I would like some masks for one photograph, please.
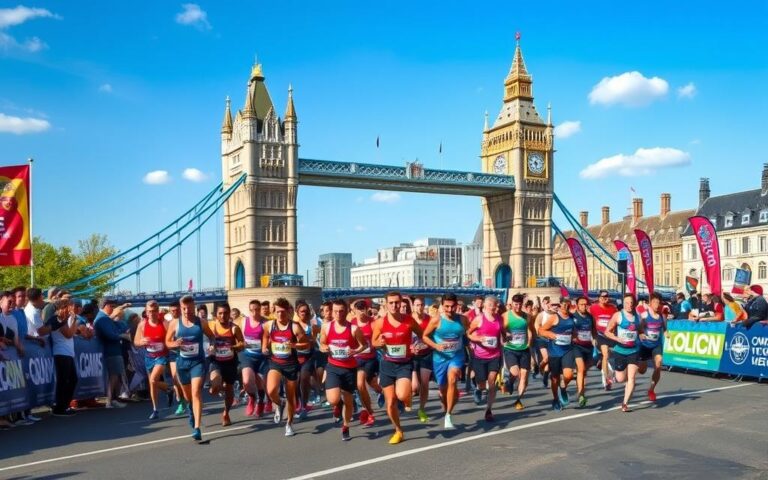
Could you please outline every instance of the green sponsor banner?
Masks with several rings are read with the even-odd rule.
[[[726,334],[726,322],[708,323],[702,323],[682,320],[668,322],[669,337],[664,340],[664,365],[695,369],[699,370],[718,371],[725,344]]]

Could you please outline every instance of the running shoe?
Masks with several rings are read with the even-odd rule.
[[[351,438],[349,428],[348,426],[343,426],[341,430],[342,430],[342,441],[347,441],[351,440]]]
[[[34,424],[35,423],[23,417],[13,423],[17,426],[29,426]],[[67,411],[72,410],[71,408]]]
[[[167,408],[171,408],[175,397],[173,388],[168,388],[170,389],[166,391],[167,399]]]
[[[225,412],[225,413],[222,414],[222,423],[221,421],[223,427],[230,426],[232,423],[229,414]]]
[[[482,393],[480,389],[475,389],[473,393],[473,399],[475,404],[479,406],[482,402]]]
[[[369,415],[364,425],[367,428],[373,427],[375,424],[375,416],[369,413]]]
[[[178,403],[177,408],[174,414],[176,416],[183,416],[186,410],[186,404],[183,400]]]
[[[268,415],[273,413],[273,404],[271,400],[267,399],[267,400],[264,404],[264,409],[263,413]]]
[[[583,395],[579,395],[578,402],[579,407],[582,408],[586,407],[587,405],[587,397]]]
[[[656,402],[657,398],[656,394],[654,389],[649,389],[648,392],[648,397],[651,402]]]
[[[631,410],[629,406],[625,403],[622,403],[621,408],[622,412],[626,413],[631,412]]]
[[[254,396],[250,395],[249,394],[245,410],[245,415],[248,416],[252,416],[254,413],[256,405],[255,404],[255,400]]]
[[[287,423],[285,427],[285,436],[287,437],[291,437],[295,435],[295,433],[292,427],[292,425]]]
[[[300,420],[305,420],[308,416],[308,411],[306,407],[300,407],[296,413],[297,413],[297,418]]]
[[[444,429],[447,430],[451,430],[455,428],[452,422],[452,418],[451,414],[447,414],[445,415],[444,424]]]
[[[34,422],[38,422],[42,420],[43,419],[32,414],[28,414],[24,416],[26,419],[31,421]]]
[[[369,413],[367,410],[363,410],[360,412],[359,419],[360,423],[364,425],[366,422],[370,414]]]
[[[559,412],[562,411],[562,406],[558,400],[553,400],[552,403],[552,407],[553,411]]]
[[[427,423],[429,419],[428,415],[426,413],[423,409],[419,409],[417,413],[419,419],[421,423]]]
[[[561,387],[559,389],[559,394],[558,394],[560,402],[563,407],[567,407],[569,404],[569,396],[566,389],[567,388]]]
[[[404,441],[404,435],[402,432],[396,431],[392,436],[388,442],[391,446],[392,445],[398,444]]]
[[[378,393],[377,398],[377,404],[379,408],[384,408],[385,404],[385,398],[383,393]]]
[[[485,413],[485,421],[491,423],[492,423],[496,420],[495,419],[491,411],[492,410],[486,410]]]
[[[149,415],[149,420],[156,420],[159,418],[159,414],[157,410],[153,410],[150,416]]]
[[[520,399],[518,399],[514,404],[514,408],[519,411],[524,409],[525,408]]]
[[[605,391],[611,391],[612,389],[612,383],[610,379],[606,379],[604,387]]]
[[[314,408],[315,407],[311,404],[308,404],[304,406],[304,410],[308,413],[312,411]]]
[[[337,423],[341,422],[342,409],[341,405],[337,405],[333,407],[333,416],[335,423]]]
[[[202,439],[201,430],[198,428],[194,428],[192,432],[192,437],[195,441],[200,442]]]
[[[255,416],[260,419],[263,415],[265,411],[265,405],[263,401],[259,401],[256,405]]]
[[[283,399],[280,405],[276,410],[275,408],[273,420],[275,424],[279,424],[281,422],[282,418],[283,409],[285,404]]]

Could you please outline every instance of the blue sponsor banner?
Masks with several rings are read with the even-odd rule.
[[[40,406],[53,404],[55,396],[55,366],[49,339],[42,347],[36,341],[24,340],[24,356],[20,358],[15,348],[8,347],[0,351],[0,416]],[[84,399],[105,395],[106,380],[101,343],[95,338],[88,341],[76,335],[74,340],[75,350],[75,361],[78,379],[74,399]]]
[[[726,334],[725,347],[720,364],[720,372],[759,378],[768,377],[768,326],[756,322],[749,330],[741,326],[728,327]]]

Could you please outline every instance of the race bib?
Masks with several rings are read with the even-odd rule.
[[[441,350],[445,353],[452,353],[458,351],[460,347],[461,343],[457,340],[444,340],[441,344],[445,347]]]
[[[155,341],[150,341],[146,346],[146,351],[151,354],[155,354],[163,352],[164,348],[164,343]]]
[[[523,346],[527,343],[527,333],[523,332],[512,332],[511,335],[510,341],[508,342],[510,345],[518,347]]]
[[[487,336],[482,338],[481,344],[483,347],[490,348],[496,348],[498,344],[498,337],[493,337]]]
[[[646,333],[646,339],[653,342],[657,341],[660,337],[660,331],[658,330],[647,330]]]
[[[386,345],[387,355],[391,358],[406,358],[406,345],[402,344],[398,345]]]
[[[577,338],[580,342],[584,342],[584,343],[593,341],[592,340],[592,332],[588,330],[581,330],[577,331]]]
[[[332,358],[339,360],[347,360],[350,356],[351,350],[349,346],[345,346],[329,345],[329,350]]]
[[[637,332],[632,330],[628,330],[620,329],[617,335],[621,343],[630,344],[634,344],[637,338]]]
[[[598,317],[596,321],[596,326],[602,330],[605,330],[610,320],[610,318],[608,318]]]
[[[285,358],[289,357],[291,353],[291,349],[288,343],[274,342],[274,340],[271,344],[271,348],[272,354],[276,356],[276,357]]]
[[[250,337],[246,336],[244,338],[246,346],[246,350],[257,353],[261,353],[262,347],[262,339],[257,337]]]
[[[232,359],[234,355],[233,350],[230,346],[217,346],[214,351],[214,355],[217,360],[228,360]]]
[[[184,342],[181,344],[179,352],[181,356],[186,358],[197,357],[199,354],[199,342],[182,341]]]
[[[569,334],[556,334],[555,343],[556,345],[563,346],[570,345],[572,342],[572,336]]]

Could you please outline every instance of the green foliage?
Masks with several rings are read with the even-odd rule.
[[[89,266],[116,253],[117,249],[110,244],[106,235],[93,234],[86,239],[78,241],[78,252],[67,246],[56,247],[38,237],[33,238],[33,250],[35,269],[35,286],[43,289],[53,286],[60,286],[86,276],[94,272],[87,270]],[[30,285],[30,267],[5,267],[0,270],[0,288],[4,289]],[[118,272],[114,272],[87,284],[98,289],[90,296],[98,296],[108,290],[107,284],[116,277]],[[74,288],[74,290],[86,288],[85,284]],[[111,263],[98,269],[102,270],[111,265]]]

